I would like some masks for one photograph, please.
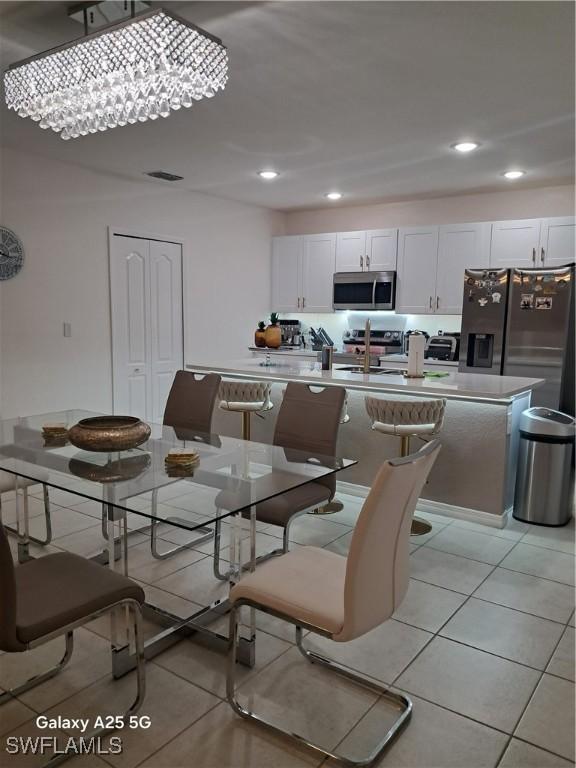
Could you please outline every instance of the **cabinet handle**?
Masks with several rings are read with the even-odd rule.
[[[300,308],[300,298],[299,296],[297,302],[298,308]]]
[[[438,296],[436,299],[436,309],[438,309],[439,308],[440,300]]]
[[[366,266],[369,271],[370,268],[370,259],[369,255],[366,255]]]
[[[362,270],[363,268],[363,257],[361,254],[360,259],[360,266]]]
[[[433,303],[433,298],[431,295],[429,298],[429,308],[432,309]]]
[[[533,248],[532,251],[532,260],[535,265],[536,262],[536,248]]]
[[[306,307],[305,306],[305,297],[302,297],[302,308]]]
[[[541,251],[541,263],[544,264],[545,258],[545,250],[542,246]]]

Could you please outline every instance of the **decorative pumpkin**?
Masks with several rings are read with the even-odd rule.
[[[266,347],[266,338],[265,333],[266,325],[264,321],[260,321],[258,324],[258,328],[255,332],[254,341],[256,347]]]
[[[265,331],[265,343],[268,348],[280,348],[282,340],[281,333],[281,329],[278,323],[278,313],[272,311],[270,318],[270,323]]]

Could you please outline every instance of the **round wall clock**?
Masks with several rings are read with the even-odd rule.
[[[22,244],[18,237],[8,228],[0,226],[0,280],[6,280],[12,278],[19,272],[22,267],[24,259],[24,252]]]

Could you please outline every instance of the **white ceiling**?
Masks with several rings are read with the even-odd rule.
[[[3,144],[140,180],[144,171],[162,169],[185,176],[180,187],[278,209],[331,206],[322,193],[335,188],[346,194],[341,204],[461,193],[511,187],[499,174],[508,168],[521,167],[529,174],[514,186],[570,182],[574,165],[574,4],[565,2],[167,2],[163,4],[222,38],[230,53],[230,80],[224,92],[164,120],[133,125],[65,142],[53,134],[3,108]],[[78,36],[82,28],[66,17],[67,2],[1,2],[0,7],[1,66]],[[484,146],[474,154],[461,157],[447,147],[459,138],[476,138]],[[254,174],[263,167],[275,167],[283,173],[275,182],[263,183]]]

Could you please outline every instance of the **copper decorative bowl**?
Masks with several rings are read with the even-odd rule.
[[[140,445],[149,438],[151,431],[149,426],[137,418],[126,416],[101,416],[82,419],[68,431],[68,439],[75,446],[84,450],[101,452],[126,450]]]

